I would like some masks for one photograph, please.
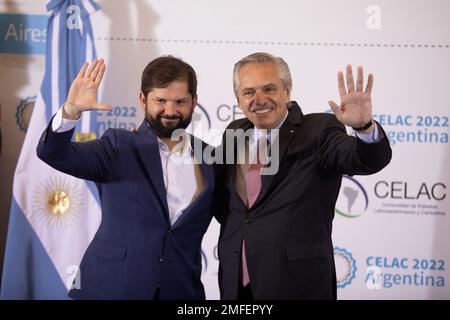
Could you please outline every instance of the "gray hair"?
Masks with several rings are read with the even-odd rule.
[[[279,76],[285,88],[290,92],[292,88],[292,79],[290,71],[288,66],[286,62],[280,57],[276,57],[271,54],[263,52],[258,52],[249,55],[243,58],[234,65],[233,76],[233,85],[234,91],[236,96],[238,96],[239,80],[239,74],[240,70],[244,65],[249,64],[260,64],[272,62],[277,66]]]

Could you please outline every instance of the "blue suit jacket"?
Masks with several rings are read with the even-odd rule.
[[[206,185],[204,190],[183,213],[172,227],[170,223],[157,138],[144,121],[136,133],[118,129],[108,129],[100,139],[83,143],[70,142],[74,130],[63,133],[53,133],[50,124],[44,132],[37,148],[38,157],[57,170],[84,179],[96,181],[100,196],[102,211],[102,219],[99,229],[84,255],[80,267],[81,289],[71,289],[69,296],[76,299],[151,299],[159,286],[161,299],[205,299],[204,289],[200,279],[202,267],[201,262],[201,242],[212,217],[211,207],[214,184],[214,173],[213,166],[202,163],[201,169]],[[199,156],[206,145],[192,136],[192,146],[201,144],[202,148],[194,148],[195,156]]]

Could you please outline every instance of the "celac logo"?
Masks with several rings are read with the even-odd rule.
[[[201,252],[202,260],[202,268],[203,272],[201,273],[206,273],[208,269],[209,265],[208,256],[202,248]],[[218,249],[217,245],[216,245],[213,250],[212,254],[213,260],[217,261],[219,260],[218,255]]]
[[[350,285],[352,281],[355,277],[357,269],[355,260],[350,252],[343,248],[335,247],[334,250],[334,257],[336,268],[336,279],[338,288],[344,288],[349,285]]]
[[[198,122],[201,122],[202,125],[209,130],[211,127],[211,120],[209,115],[205,108],[201,105],[197,104],[192,117],[192,125],[194,126],[198,126]]]
[[[199,104],[197,104],[192,115],[192,119],[190,124],[187,129],[188,132],[201,139],[208,143],[211,143],[210,137],[211,121],[209,114],[203,106]]]
[[[207,273],[206,272],[208,268],[208,260],[206,254],[202,249],[201,251],[202,261],[202,265],[203,273]]]
[[[343,176],[342,182],[338,199],[336,203],[335,212],[340,215],[345,217],[352,218],[358,217],[364,213],[367,209],[368,205],[368,197],[367,193],[362,185],[355,179],[351,177],[347,176]]]
[[[16,122],[19,127],[22,131],[26,132],[27,129],[30,122],[31,117],[35,102],[37,97],[35,96],[30,96],[20,101],[20,103],[17,107],[15,117],[16,115]]]

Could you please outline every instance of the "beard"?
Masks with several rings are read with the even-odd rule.
[[[156,117],[152,117],[147,111],[146,114],[146,120],[153,132],[160,138],[170,138],[175,130],[180,129],[186,129],[189,125],[191,121],[192,117],[192,112],[186,117],[179,115],[175,115],[169,116],[162,114],[157,115]],[[167,125],[169,126],[163,124],[163,119],[178,120],[174,125]]]

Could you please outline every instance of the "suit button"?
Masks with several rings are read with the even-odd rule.
[[[239,257],[239,251],[235,251],[235,256],[238,257]]]
[[[170,237],[174,236],[173,235],[172,232],[169,232],[168,235]]]
[[[164,258],[162,257],[161,256],[159,260],[161,264],[162,263],[164,262]]]
[[[246,221],[247,225],[248,224],[252,223],[252,218],[247,218]]]

